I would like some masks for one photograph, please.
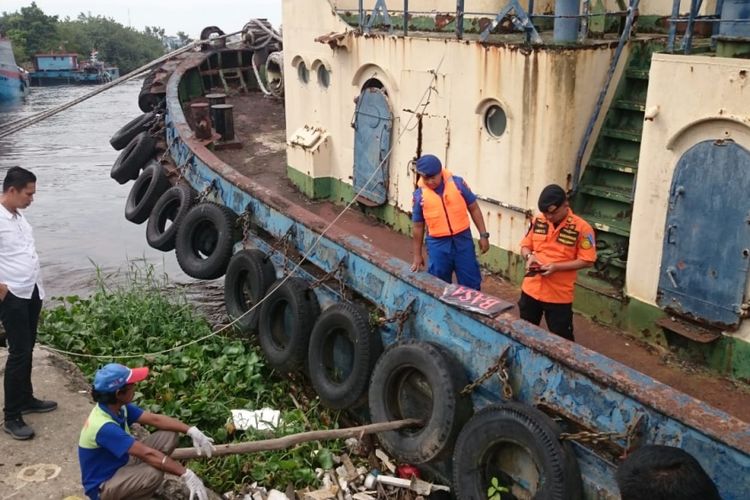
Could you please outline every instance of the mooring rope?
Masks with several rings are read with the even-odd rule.
[[[197,45],[204,43],[208,43],[221,38],[225,38],[231,36],[241,33],[241,31],[236,32],[204,40],[198,40],[154,60],[134,70],[129,73],[99,87],[93,91],[69,102],[59,106],[7,124],[2,132],[0,132],[0,139],[31,126],[72,107],[114,87],[137,77],[155,66],[183,53],[191,50]]]

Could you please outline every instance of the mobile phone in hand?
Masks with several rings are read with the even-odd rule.
[[[528,269],[525,275],[527,277],[529,277],[534,276],[543,272],[540,265],[535,263],[528,268]]]

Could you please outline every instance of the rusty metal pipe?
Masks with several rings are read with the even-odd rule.
[[[210,93],[205,95],[206,99],[208,100],[208,104],[211,109],[210,114],[212,123],[216,124],[219,118],[216,116],[216,112],[213,108],[214,105],[226,103],[226,94],[222,93]]]
[[[194,103],[190,105],[191,113],[194,124],[194,131],[196,138],[202,140],[211,138],[212,134],[211,129],[211,118],[209,115],[209,103]]]

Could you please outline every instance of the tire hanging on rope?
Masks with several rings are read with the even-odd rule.
[[[308,364],[311,382],[323,404],[332,409],[346,409],[363,401],[374,365],[383,349],[380,335],[370,326],[367,311],[364,307],[345,302],[332,305],[323,312],[316,322],[311,334],[308,352]]]
[[[547,500],[579,500],[582,496],[582,482],[577,460],[570,442],[559,441],[560,429],[554,421],[536,408],[518,403],[507,403],[487,407],[476,413],[463,428],[456,443],[453,458],[453,490],[458,500],[472,500],[485,497],[494,477],[501,486],[507,487],[514,498],[535,498]]]
[[[110,176],[120,184],[124,184],[130,180],[136,180],[141,169],[154,156],[156,148],[156,140],[149,135],[147,131],[143,131],[136,135],[130,142],[125,149],[121,151],[110,172]]]
[[[134,223],[139,224],[145,222],[148,218],[157,201],[170,185],[164,169],[157,161],[153,160],[148,165],[143,171],[133,185],[127,199],[125,209],[125,215],[126,219]]]
[[[386,432],[378,435],[385,450],[402,461],[419,464],[448,457],[452,450],[452,446],[461,428],[473,412],[471,398],[467,395],[462,395],[461,391],[468,383],[466,372],[460,362],[447,350],[435,344],[419,341],[405,341],[391,345],[380,357],[373,371],[368,396],[371,422],[382,422],[408,418],[419,418],[426,424],[421,428]]]
[[[319,304],[316,295],[304,279],[292,277],[285,280],[281,279],[271,285],[269,295],[262,303],[259,318],[258,339],[269,365],[281,373],[291,373],[304,369],[311,330],[320,312]]]
[[[166,252],[174,249],[178,228],[193,205],[198,194],[187,184],[178,184],[165,191],[157,201],[149,215],[146,233],[147,242],[153,248]]]
[[[224,275],[231,257],[234,243],[239,239],[235,230],[236,214],[225,206],[209,202],[204,202],[193,206],[188,212],[178,228],[175,243],[176,258],[181,268],[187,275],[199,279],[215,279]]]
[[[132,120],[118,130],[110,139],[110,143],[113,148],[118,151],[126,147],[132,140],[138,134],[149,129],[156,119],[156,114],[152,112],[148,112]]]
[[[224,298],[227,312],[232,320],[240,318],[235,324],[240,331],[245,334],[257,331],[260,306],[248,313],[265,295],[276,278],[276,272],[273,264],[268,256],[258,249],[244,249],[234,254],[231,259],[225,276],[224,289]]]

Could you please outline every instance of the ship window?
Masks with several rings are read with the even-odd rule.
[[[500,137],[505,131],[507,123],[507,118],[503,109],[498,104],[493,104],[487,108],[484,117],[484,125],[489,134],[495,137]]]
[[[325,66],[321,64],[317,70],[317,74],[318,82],[322,87],[327,88],[330,84],[330,73]]]
[[[305,63],[304,62],[300,62],[297,68],[298,76],[301,82],[306,84],[309,80],[309,72]]]

